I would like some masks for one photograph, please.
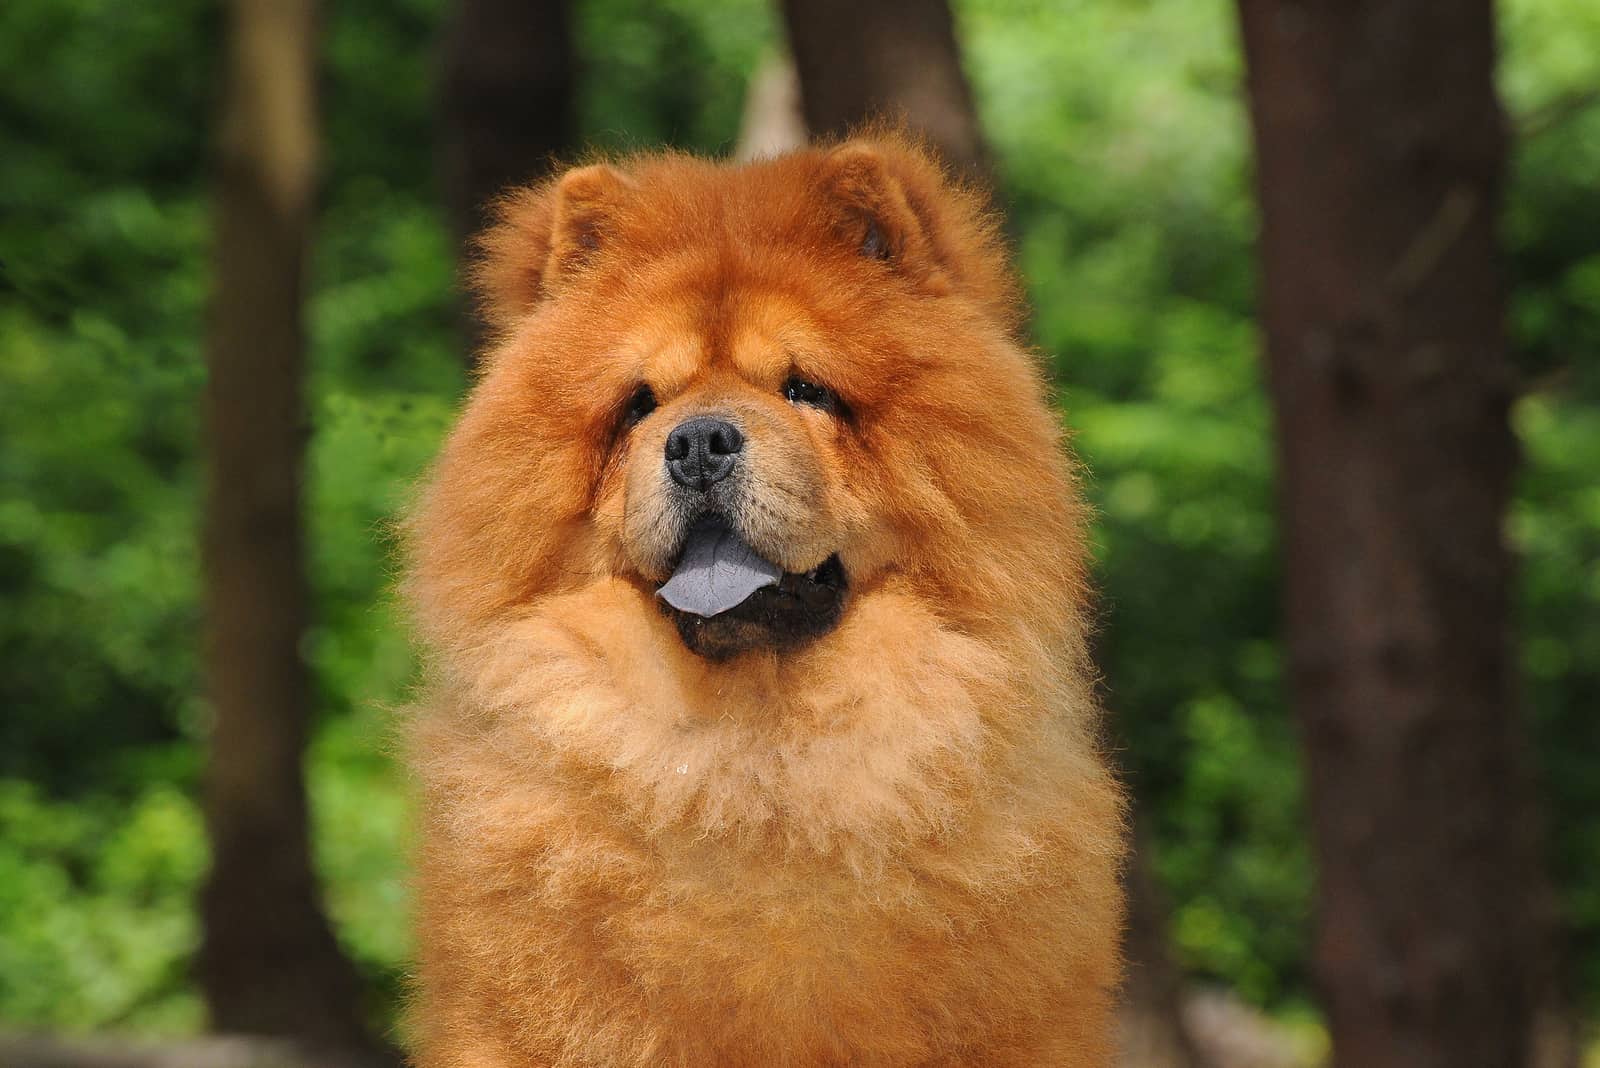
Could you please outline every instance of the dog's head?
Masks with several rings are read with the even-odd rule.
[[[948,184],[928,156],[897,138],[811,150],[748,166],[721,166],[673,155],[587,165],[503,201],[498,224],[484,236],[477,285],[485,313],[499,334],[413,528],[417,602],[437,637],[472,642],[511,613],[547,596],[621,578],[647,593],[651,609],[671,618],[686,649],[714,661],[757,650],[785,652],[830,634],[858,600],[892,586],[964,629],[1050,627],[1080,594],[1081,541],[1054,420],[1033,364],[1013,340],[1017,304],[1001,247],[976,195]]]

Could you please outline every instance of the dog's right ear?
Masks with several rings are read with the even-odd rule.
[[[476,241],[477,262],[469,277],[484,319],[494,327],[505,329],[559,289],[564,282],[578,272],[604,247],[610,235],[613,213],[634,187],[631,178],[605,163],[574,168],[544,184],[509,193],[495,205],[495,221]]]

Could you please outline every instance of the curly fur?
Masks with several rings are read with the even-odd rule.
[[[891,134],[736,168],[669,154],[593,164],[507,199],[483,243],[478,292],[500,335],[409,526],[409,595],[432,658],[432,684],[409,724],[409,751],[423,794],[417,1063],[425,1068],[620,1068],[630,1066],[1106,1065],[1120,921],[1121,798],[1102,756],[1087,656],[1084,511],[1037,368],[1016,341],[1016,290],[990,218],[914,144]],[[670,563],[673,529],[660,468],[663,437],[684,416],[734,412],[750,439],[752,544],[787,570],[804,570],[837,551],[851,582],[838,629],[800,648],[710,661],[691,654],[652,596]],[[839,391],[848,415],[804,410],[782,399],[783,380],[800,372]],[[640,381],[652,385],[661,408],[630,430],[618,418]]]

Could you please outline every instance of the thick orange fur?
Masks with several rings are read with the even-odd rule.
[[[1015,340],[1015,289],[990,218],[916,146],[890,135],[735,168],[669,154],[590,166],[507,199],[484,247],[479,294],[501,333],[411,523],[409,593],[433,662],[433,682],[408,731],[424,799],[417,1063],[425,1068],[609,1068],[627,1066],[1107,1065],[1120,919],[1121,800],[1101,753],[1087,656],[1084,513],[1038,370]],[[851,583],[838,629],[799,648],[708,660],[692,654],[652,598],[674,551],[661,512],[663,440],[683,416],[732,412],[748,436],[756,549],[788,571],[804,571],[837,551]],[[849,407],[838,416],[788,403],[780,392],[792,374],[829,384]],[[629,430],[620,416],[641,381],[653,387],[661,407]]]

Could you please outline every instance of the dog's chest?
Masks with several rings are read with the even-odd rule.
[[[617,898],[596,924],[594,945],[626,973],[628,984],[664,1015],[698,1014],[719,1021],[717,1029],[733,1044],[757,1040],[757,1034],[788,1033],[790,1042],[827,1042],[857,1030],[868,1019],[899,1019],[906,1025],[942,1012],[976,976],[982,951],[972,939],[973,900],[907,865],[879,858],[877,866],[863,871],[846,855],[773,858],[703,842],[682,844],[673,855],[658,854],[650,866],[654,879]]]

